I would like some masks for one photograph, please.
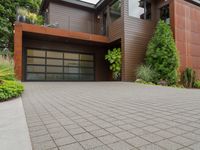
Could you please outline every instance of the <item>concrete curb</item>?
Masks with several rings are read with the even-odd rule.
[[[0,149],[5,150],[32,150],[32,148],[29,133],[27,125],[26,119],[22,102],[21,98],[16,98],[16,99],[9,101],[1,103],[0,104]]]

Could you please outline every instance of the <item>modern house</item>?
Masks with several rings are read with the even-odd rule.
[[[143,63],[148,42],[151,38],[158,20],[162,19],[171,25],[177,47],[179,52],[181,64],[180,70],[182,71],[187,67],[191,67],[195,69],[200,79],[200,0],[101,0],[95,4],[88,3],[77,0],[43,0],[41,8],[41,12],[45,17],[45,26],[41,26],[17,22],[15,24],[14,54],[15,64],[15,71],[18,78],[23,81],[106,81],[111,80],[111,74],[109,70],[109,65],[104,58],[108,50],[116,47],[120,47],[122,51],[122,81],[131,81],[135,79],[135,73],[138,66]]]

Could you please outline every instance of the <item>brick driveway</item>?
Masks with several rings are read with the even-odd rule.
[[[44,83],[37,82],[35,83],[25,83],[26,90],[22,97],[30,133],[32,144],[34,150],[83,150],[87,149],[96,150],[180,150],[200,150],[200,90],[190,90],[141,85],[131,83],[115,82],[93,82],[89,83],[85,82],[59,82],[55,83],[43,82]]]

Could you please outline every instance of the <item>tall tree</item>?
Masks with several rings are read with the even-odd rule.
[[[40,8],[41,0],[0,0],[0,51],[4,50],[5,48],[9,50],[9,51],[13,51],[13,25],[16,19],[16,8],[19,7],[24,7],[31,11],[31,12],[38,13]]]
[[[163,80],[166,81],[169,85],[173,85],[177,83],[179,79],[178,72],[179,63],[179,59],[177,50],[176,46],[170,26],[163,21],[159,21],[156,28],[154,35],[148,45],[148,46],[146,54],[146,64],[152,68],[156,73],[156,79],[158,82]]]

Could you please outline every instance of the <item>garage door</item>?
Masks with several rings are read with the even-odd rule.
[[[63,52],[44,50],[27,49],[26,62],[25,73],[26,71],[26,80],[29,81],[91,81],[95,80],[94,65],[94,55],[89,54],[75,53],[67,52]]]

